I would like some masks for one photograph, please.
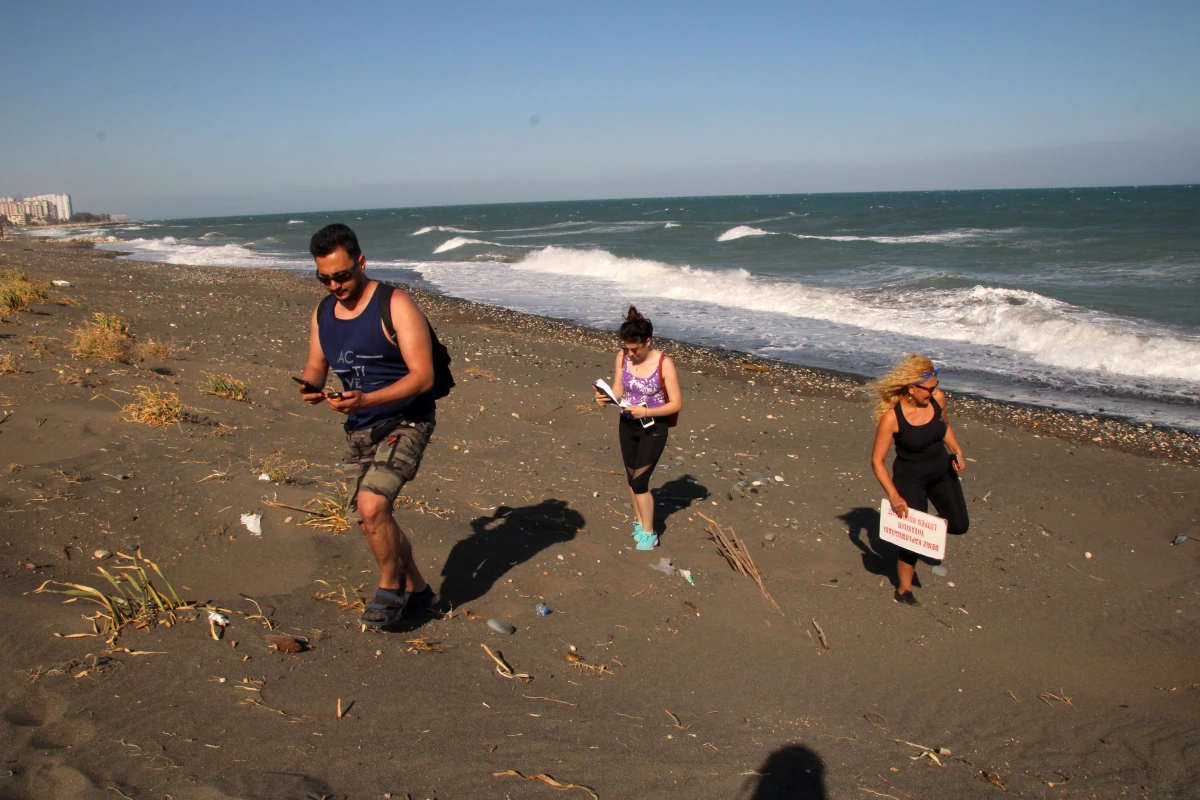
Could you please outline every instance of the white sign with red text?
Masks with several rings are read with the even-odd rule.
[[[935,560],[945,559],[947,528],[946,520],[930,514],[915,510],[909,509],[906,519],[899,517],[893,510],[889,501],[885,498],[882,502],[881,509],[880,539]]]

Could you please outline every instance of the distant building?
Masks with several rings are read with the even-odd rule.
[[[0,215],[4,215],[15,224],[43,224],[68,221],[72,214],[71,200],[68,194],[53,194],[28,197],[18,201],[11,197],[0,197]]]

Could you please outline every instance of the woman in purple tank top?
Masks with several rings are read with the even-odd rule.
[[[616,356],[612,388],[615,396],[622,406],[618,433],[635,519],[633,533],[638,550],[651,550],[659,543],[655,528],[653,499],[649,492],[649,479],[666,446],[669,427],[673,427],[683,404],[676,369],[671,359],[652,347],[653,324],[631,305],[619,332],[622,347]],[[601,405],[612,401],[597,389],[596,402]]]

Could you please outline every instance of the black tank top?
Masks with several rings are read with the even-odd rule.
[[[894,407],[899,429],[894,435],[896,454],[893,471],[901,473],[904,477],[922,480],[933,480],[942,476],[950,467],[948,453],[943,443],[948,427],[943,417],[940,405],[931,397],[934,415],[928,423],[921,425],[913,425],[904,417],[900,402]]]

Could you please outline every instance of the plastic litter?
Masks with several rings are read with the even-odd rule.
[[[71,281],[64,280],[52,280],[52,285],[62,288],[69,288],[73,285],[69,282]]]
[[[1179,545],[1191,538],[1188,534],[1181,534],[1173,538],[1172,545]]]
[[[678,572],[681,576],[691,584],[695,585],[692,575],[690,570],[679,569]]]
[[[931,570],[933,574],[940,577],[944,577],[948,575],[948,570],[945,566],[939,565],[934,565]]]
[[[516,627],[502,620],[496,619],[490,619],[486,622],[489,628],[498,633],[505,635],[510,635],[515,633]]]
[[[259,475],[258,480],[263,481],[271,481],[271,478],[269,474],[264,472]]]
[[[261,523],[262,519],[262,515],[257,513],[252,514],[241,514],[240,519],[241,523],[247,528],[252,535],[262,535],[262,530]]]
[[[675,577],[677,570],[673,567],[671,559],[663,556],[658,563],[650,565],[650,568],[663,573],[669,577]]]
[[[539,616],[545,617],[551,614],[552,610],[544,603],[539,603],[535,605],[535,609]]]

